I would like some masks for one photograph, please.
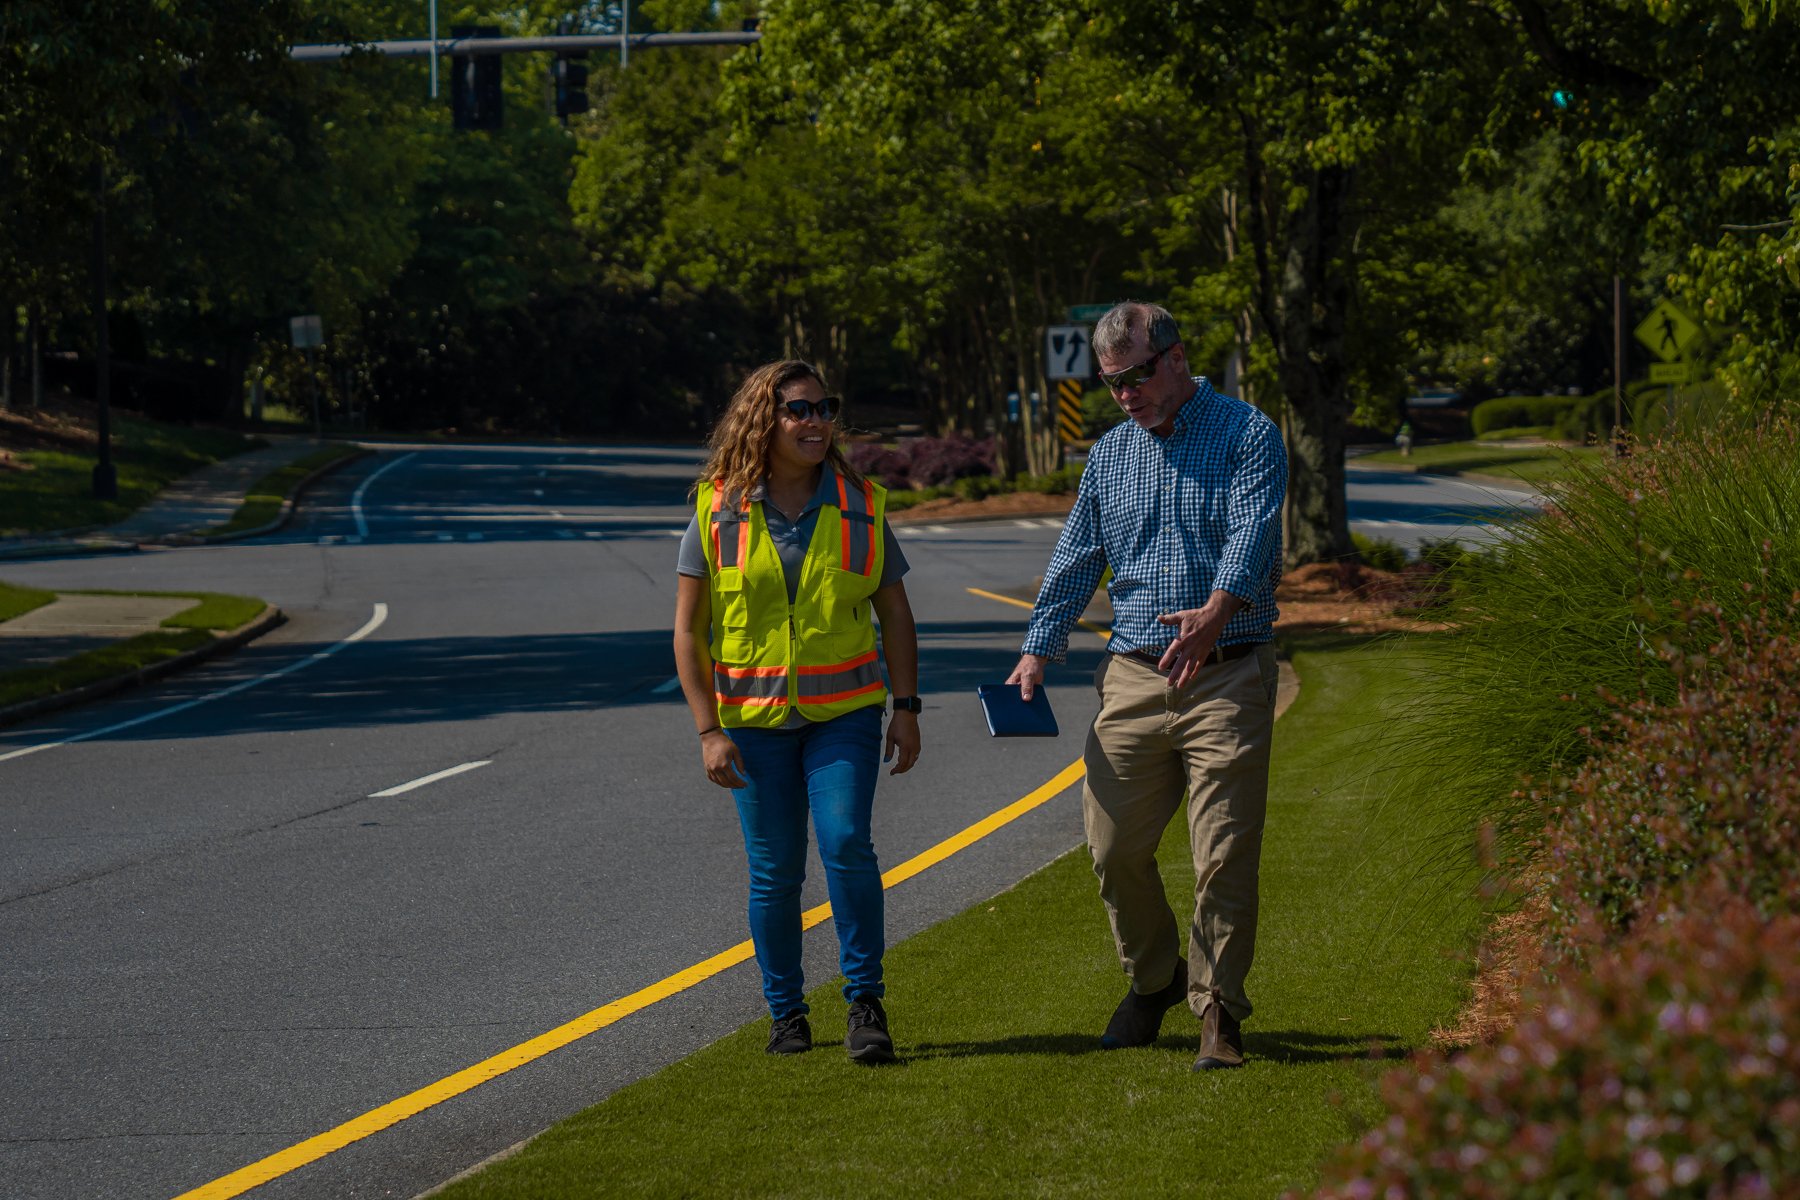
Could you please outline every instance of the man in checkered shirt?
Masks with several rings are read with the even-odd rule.
[[[1286,453],[1277,426],[1261,412],[1191,376],[1177,326],[1168,312],[1154,305],[1126,301],[1096,324],[1092,341],[1102,377],[1128,418],[1095,443],[1037,600],[1018,665],[1009,678],[1029,700],[1049,661],[1065,662],[1069,632],[1109,566],[1114,623],[1108,650],[1095,676],[1102,706],[1087,740],[1083,817],[1103,899],[1130,987],[1101,1037],[1105,1048],[1147,1045],[1157,1038],[1165,1012],[1185,998],[1203,1024],[1197,1071],[1242,1065],[1241,1023],[1252,1011],[1244,984],[1252,963],[1277,668],[1271,640],[1281,556],[1280,517],[1286,484]],[[1186,959],[1155,862],[1156,847],[1185,794],[1197,885]]]

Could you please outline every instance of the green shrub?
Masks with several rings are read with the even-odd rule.
[[[1084,463],[1072,463],[1044,475],[1033,475],[1022,472],[1015,476],[1013,483],[1014,490],[1039,494],[1066,494],[1077,489]]]
[[[1608,440],[1611,436],[1614,414],[1614,400],[1610,393],[1586,397],[1579,397],[1556,417],[1553,424],[1553,436],[1566,441]]]
[[[1374,538],[1352,531],[1352,540],[1358,555],[1366,566],[1385,571],[1400,571],[1407,565],[1407,557],[1405,551],[1391,541]]]
[[[1595,398],[1576,396],[1539,396],[1533,397],[1509,396],[1491,399],[1477,404],[1471,412],[1471,427],[1477,439],[1492,431],[1516,427],[1541,426],[1558,427],[1572,410],[1584,410]]]
[[[1510,1033],[1451,1059],[1431,1052],[1384,1079],[1383,1093],[1391,1115],[1328,1167],[1318,1196],[1362,1200],[1382,1196],[1451,1196],[1499,1200],[1599,1196],[1756,1197],[1794,1195],[1800,1187],[1800,954],[1800,917],[1785,914],[1768,921],[1746,900],[1726,893],[1695,897],[1704,903],[1644,932],[1573,981],[1534,993],[1535,1007]]]
[[[950,486],[957,498],[972,501],[1009,491],[1006,480],[992,475],[975,475],[956,479]]]
[[[1124,420],[1124,412],[1107,387],[1100,386],[1085,391],[1081,399],[1085,437],[1096,438]]]

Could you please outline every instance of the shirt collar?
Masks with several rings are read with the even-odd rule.
[[[813,495],[799,515],[801,517],[827,504],[837,503],[837,474],[832,464],[828,460],[823,466],[819,482]],[[767,478],[766,476],[752,488],[747,498],[750,502],[759,502],[767,499]]]

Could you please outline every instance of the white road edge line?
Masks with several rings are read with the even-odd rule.
[[[122,722],[55,741],[21,748],[0,754],[0,762],[22,757],[42,751],[102,736],[178,713],[212,701],[236,694],[311,665],[366,637],[384,623],[388,615],[387,604],[376,602],[370,618],[361,628],[337,643],[277,670],[230,686],[221,690]]]
[[[658,685],[652,689],[653,693],[660,694],[665,694],[677,690],[680,686],[680,678],[677,676]]]
[[[490,764],[492,760],[476,760],[436,772],[396,786],[369,794],[369,798],[380,798],[396,796],[437,781],[467,772]]]
[[[352,495],[352,512],[358,536],[366,537],[369,531],[362,507],[363,498],[370,485],[384,473],[416,456],[418,452],[414,451],[405,454],[387,463],[365,478]]]

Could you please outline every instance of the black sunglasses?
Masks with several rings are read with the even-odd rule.
[[[829,423],[835,421],[842,407],[841,397],[828,395],[815,402],[797,399],[784,401],[783,406],[791,417],[797,421],[806,421],[810,414],[816,413],[822,421]]]
[[[1141,387],[1150,381],[1154,374],[1159,361],[1174,345],[1169,346],[1158,351],[1142,362],[1115,372],[1100,372],[1099,377],[1108,388],[1115,393],[1128,384],[1133,387]],[[1136,376],[1128,380],[1127,376]]]

